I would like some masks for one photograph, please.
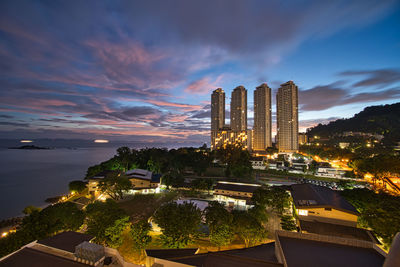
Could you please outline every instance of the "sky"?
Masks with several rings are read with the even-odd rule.
[[[253,90],[264,81],[273,89],[273,120],[275,120],[275,95],[279,85],[292,79],[299,88],[300,130],[337,119],[351,117],[368,106],[400,102],[400,2],[392,0],[328,1],[267,1],[217,0],[191,1],[183,0],[167,1],[81,1],[73,0],[25,1],[3,0],[0,4],[0,139],[70,138],[122,140],[140,142],[153,142],[210,143],[210,93],[218,87],[225,89],[228,119],[231,92],[236,86],[243,85],[248,91],[249,129],[253,122]]]

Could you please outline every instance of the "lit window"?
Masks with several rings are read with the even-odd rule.
[[[308,210],[298,210],[298,214],[302,216],[308,216]]]

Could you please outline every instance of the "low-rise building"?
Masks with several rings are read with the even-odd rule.
[[[258,189],[261,185],[257,184],[237,183],[230,182],[226,182],[222,181],[223,182],[218,182],[214,189],[214,199],[219,202],[222,203],[231,208],[240,209],[247,209],[253,206],[251,200],[254,191]]]
[[[400,238],[399,233],[393,242],[389,255],[372,242],[352,239],[321,235],[282,231],[275,231],[275,242],[272,242],[248,248],[221,251],[217,252],[199,253],[199,249],[182,249],[146,250],[146,266],[183,267],[201,266],[204,267],[219,266],[240,267],[254,266],[273,267],[298,267],[321,266],[362,267],[368,266],[373,267],[383,266],[388,267],[392,267],[399,266]]]
[[[341,170],[331,167],[318,167],[317,171],[315,175],[320,177],[333,178],[343,178],[345,171]]]
[[[155,174],[152,172],[147,170],[139,169],[134,169],[126,172],[125,174],[128,178],[132,184],[133,189],[128,192],[132,194],[137,193],[158,193],[160,190],[160,183],[161,175],[159,174]]]
[[[253,169],[264,170],[266,169],[266,162],[264,157],[258,156],[260,157],[251,157],[250,160],[251,164]]]
[[[316,221],[337,224],[356,227],[359,214],[355,208],[341,196],[339,192],[330,189],[326,187],[309,184],[293,184],[291,187],[291,193],[298,216],[300,220],[311,221]]]
[[[88,191],[89,195],[93,196],[94,198],[98,198],[101,194],[101,192],[99,188],[99,182],[103,179],[111,175],[115,175],[118,174],[118,171],[111,170],[108,170],[100,172],[93,176],[88,178],[88,185],[87,183]]]

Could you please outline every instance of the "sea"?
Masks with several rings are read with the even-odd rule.
[[[91,140],[63,140],[42,139],[35,140],[31,143],[20,143],[20,140],[0,140],[0,220],[22,215],[22,211],[26,206],[31,205],[42,207],[46,206],[45,199],[50,197],[59,196],[68,193],[68,183],[73,180],[83,180],[87,171],[88,167],[100,163],[113,157],[116,153],[116,149],[122,146],[126,146],[137,149],[148,147],[158,147],[175,148],[183,146],[191,146],[186,144],[143,143],[115,142],[110,142],[106,144],[99,144],[95,143]],[[42,150],[8,149],[11,147],[19,147],[23,145],[32,145],[51,148]],[[202,144],[192,144],[199,147]]]

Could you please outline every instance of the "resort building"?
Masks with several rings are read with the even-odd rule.
[[[99,182],[103,179],[109,176],[118,174],[118,171],[109,170],[103,171],[87,179],[88,181],[87,188],[88,186],[88,194],[97,199],[101,194],[101,192],[99,188]]]
[[[226,182],[222,181],[217,183],[214,187],[214,199],[219,202],[224,204],[230,208],[244,210],[252,207],[253,205],[251,201],[252,196],[254,191],[258,189],[261,186],[258,184],[236,183],[230,182]]]
[[[282,84],[278,91],[276,98],[277,114],[277,141],[279,152],[288,153],[292,153],[298,151],[298,131],[299,127],[298,122],[298,87],[291,80],[286,83]]]
[[[159,193],[160,189],[160,181],[161,175],[159,174],[155,174],[150,171],[141,169],[134,169],[126,172],[125,174],[129,179],[132,184],[132,189],[128,192],[131,194],[140,193],[144,194],[151,193]]]
[[[349,226],[356,227],[359,214],[355,208],[341,196],[339,192],[330,189],[326,187],[309,184],[293,184],[291,187],[291,193],[299,220],[310,221],[314,221]]]
[[[272,135],[271,102],[271,90],[266,83],[259,85],[254,92],[254,116],[253,139],[253,151],[265,151],[267,148],[272,146]]]

